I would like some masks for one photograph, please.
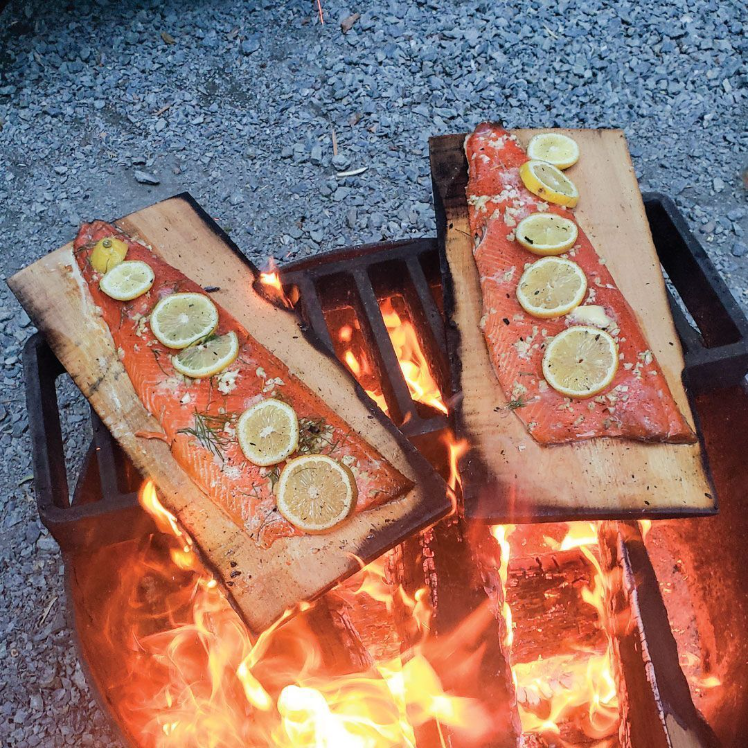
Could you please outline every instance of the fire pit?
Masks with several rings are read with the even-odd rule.
[[[741,537],[748,524],[740,512],[742,445],[733,437],[748,428],[748,395],[742,385],[700,394],[695,400],[721,500],[719,516],[685,521],[494,525],[468,522],[458,514],[408,541],[254,644],[188,539],[94,417],[95,438],[69,506],[53,382],[63,371],[38,335],[27,344],[26,361],[39,513],[64,550],[69,607],[89,680],[128,744],[135,746],[273,745],[386,746],[634,745],[743,745],[748,729],[748,603],[747,555]],[[278,295],[297,310],[364,388],[457,489],[456,458],[463,446],[453,438],[448,421],[450,394],[436,241],[423,240],[345,250],[299,263],[264,277],[268,295]],[[721,621],[735,621],[724,637]]]

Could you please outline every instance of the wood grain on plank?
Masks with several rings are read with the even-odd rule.
[[[202,286],[220,287],[212,296],[254,336],[415,485],[403,497],[355,516],[327,534],[279,539],[268,549],[260,549],[183,471],[164,442],[135,437],[139,431],[159,431],[159,424],[143,407],[118,357],[111,335],[96,309],[74,261],[71,243],[48,255],[9,279],[9,285],[38,327],[45,333],[53,350],[142,474],[154,478],[164,503],[192,535],[210,566],[224,583],[252,632],[257,634],[302,600],[309,600],[360,568],[359,557],[368,561],[448,512],[450,505],[444,484],[424,459],[377,409],[368,405],[360,389],[334,358],[307,340],[295,316],[268,303],[252,289],[256,271],[185,195],[156,204],[116,222],[123,230],[153,247],[165,260]]]
[[[467,165],[463,150],[464,134],[431,139],[431,165],[448,289],[453,370],[462,399],[458,415],[460,428],[473,447],[461,462],[467,515],[497,521],[589,517],[665,516],[712,513],[715,509],[714,494],[707,476],[701,445],[645,444],[628,440],[604,438],[545,448],[533,440],[517,417],[506,408],[507,400],[494,374],[479,323],[482,312],[479,276],[473,256],[466,198]],[[662,368],[676,402],[693,428],[694,420],[682,382],[683,356],[669,309],[664,282],[623,132],[616,130],[560,130],[578,141],[582,155],[578,164],[566,171],[580,190],[580,201],[574,213],[609,269],[634,312]],[[514,132],[525,147],[535,131],[521,130]]]

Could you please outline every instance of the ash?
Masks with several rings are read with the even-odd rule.
[[[641,187],[673,196],[745,309],[748,302],[746,95],[744,62],[748,45],[746,12],[740,0],[612,2],[580,0],[439,3],[433,0],[347,4],[323,0],[326,23],[320,26],[313,1],[205,2],[48,2],[11,0],[0,14],[0,258],[4,277],[72,238],[80,221],[122,215],[188,189],[257,264],[272,254],[280,263],[338,246],[435,233],[426,143],[429,135],[468,130],[483,118],[501,118],[507,126],[621,127],[626,131]],[[0,592],[0,744],[17,746],[109,746],[117,744],[86,687],[66,622],[61,562],[55,543],[38,524],[30,478],[30,458],[19,351],[33,328],[4,285],[0,292]],[[69,456],[80,458],[87,443],[86,406],[71,385],[64,385],[62,406]],[[338,174],[366,168],[354,177]]]

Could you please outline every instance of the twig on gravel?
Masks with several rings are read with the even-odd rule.
[[[157,111],[155,112],[154,116],[157,117],[161,115],[167,111],[171,108],[173,104],[169,103]]]
[[[38,622],[38,626],[42,626],[46,620],[52,608],[57,601],[59,597],[55,594],[47,605],[40,618]]]
[[[362,167],[347,171],[339,172],[336,174],[337,178],[342,179],[346,177],[355,176],[359,175],[363,173],[368,170],[367,166]]]
[[[333,156],[337,156],[338,154],[338,148],[336,132],[334,127],[331,128],[332,132],[332,138]]]

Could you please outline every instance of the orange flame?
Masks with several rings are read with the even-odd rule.
[[[410,321],[402,318],[393,307],[392,299],[385,299],[380,305],[387,330],[411,395],[415,401],[428,405],[447,415],[448,411],[440,390],[432,374],[419,339],[416,329]]]
[[[259,280],[266,288],[268,295],[272,298],[277,300],[288,308],[293,308],[293,303],[286,294],[280,279],[280,274],[274,260],[271,256],[267,262],[267,268],[260,272]]]
[[[444,402],[440,389],[433,376],[414,326],[409,320],[403,318],[395,311],[391,299],[385,299],[380,305],[384,322],[410,393],[413,399],[447,414],[448,410]],[[368,394],[384,412],[388,414],[388,407],[376,373],[366,352],[354,339],[356,332],[361,330],[356,320],[355,327],[349,323],[341,325],[336,334],[338,343],[345,343],[348,348],[336,348],[339,357]]]
[[[107,693],[133,741],[145,748],[217,748],[229,745],[362,747],[415,746],[414,729],[429,721],[453,729],[463,745],[479,743],[492,728],[490,716],[477,700],[446,692],[432,662],[434,647],[429,627],[431,610],[426,589],[411,595],[389,579],[384,558],[368,566],[335,593],[349,595],[352,603],[360,606],[365,598],[376,601],[390,613],[406,614],[412,621],[414,643],[403,655],[375,662],[369,669],[342,675],[326,662],[321,643],[308,622],[313,606],[304,603],[299,614],[267,630],[254,643],[220,587],[195,554],[193,542],[174,515],[161,504],[151,480],[142,486],[140,501],[162,532],[132,551],[134,562],[125,562],[115,590],[106,588],[108,618],[96,647],[106,654],[112,670]],[[447,643],[459,653],[460,634]]]
[[[523,733],[547,733],[559,735],[561,723],[573,719],[589,737],[601,739],[615,734],[619,718],[617,689],[613,672],[613,656],[611,638],[606,634],[604,650],[578,648],[574,651],[526,662],[517,662],[512,656],[512,647],[517,631],[513,629],[512,610],[506,595],[512,549],[512,535],[515,525],[498,526],[490,528],[500,548],[499,576],[504,594],[502,613],[506,628],[504,645],[508,652]],[[606,612],[605,601],[605,576],[597,556],[598,538],[596,524],[589,522],[571,522],[566,525],[567,531],[560,543],[547,535],[543,540],[549,552],[578,550],[588,562],[593,572],[593,587],[585,586],[581,592],[582,600],[595,608],[599,627],[605,631]]]
[[[702,690],[712,689],[723,684],[716,675],[704,673],[705,668],[701,658],[689,651],[683,651],[679,658],[680,664],[689,682],[695,689]]]

